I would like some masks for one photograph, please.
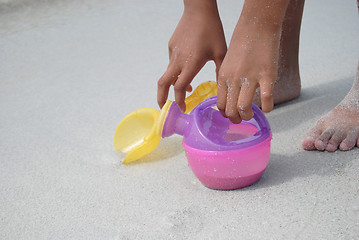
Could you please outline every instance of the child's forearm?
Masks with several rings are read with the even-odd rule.
[[[206,14],[216,13],[218,12],[216,0],[184,0],[184,11],[186,11],[195,14],[201,13]]]
[[[288,4],[290,0],[246,0],[244,4],[242,13],[239,22],[241,24],[261,28],[262,31],[271,30],[273,31],[280,30],[282,25]]]

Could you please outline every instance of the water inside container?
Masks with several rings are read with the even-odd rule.
[[[242,122],[239,124],[231,124],[225,136],[224,135],[224,140],[229,142],[241,140],[252,136],[258,131],[257,127],[250,123],[246,122]]]

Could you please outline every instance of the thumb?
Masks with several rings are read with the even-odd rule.
[[[218,83],[219,71],[223,61],[224,57],[222,57],[214,59],[214,61],[216,68],[216,79]]]

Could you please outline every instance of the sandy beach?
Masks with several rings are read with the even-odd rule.
[[[204,187],[194,175],[188,165],[180,136],[173,136],[162,140],[158,147],[146,157],[129,165],[122,165],[124,155],[114,150],[113,137],[117,126],[128,113],[143,107],[158,108],[156,96],[158,78],[162,75],[168,64],[167,43],[182,13],[183,3],[177,0],[144,1],[132,0],[48,1],[0,0],[0,226],[0,239],[7,239],[250,239],[359,239],[359,147],[347,152],[337,151],[333,153],[302,150],[301,141],[316,121],[339,103],[351,87],[357,68],[359,53],[359,29],[356,1],[307,1],[304,11],[300,50],[300,65],[302,84],[302,94],[298,99],[278,106],[267,115],[273,134],[270,162],[260,181],[249,187],[233,191],[217,191]],[[243,1],[218,1],[228,43],[239,16]],[[204,81],[215,80],[215,65],[210,61],[193,81],[194,88]]]

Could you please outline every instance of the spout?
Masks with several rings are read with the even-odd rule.
[[[177,104],[173,102],[170,107],[163,127],[162,133],[162,137],[168,137],[174,134],[176,134],[183,135],[187,126],[189,121],[188,122],[189,115],[186,114],[181,112]]]

